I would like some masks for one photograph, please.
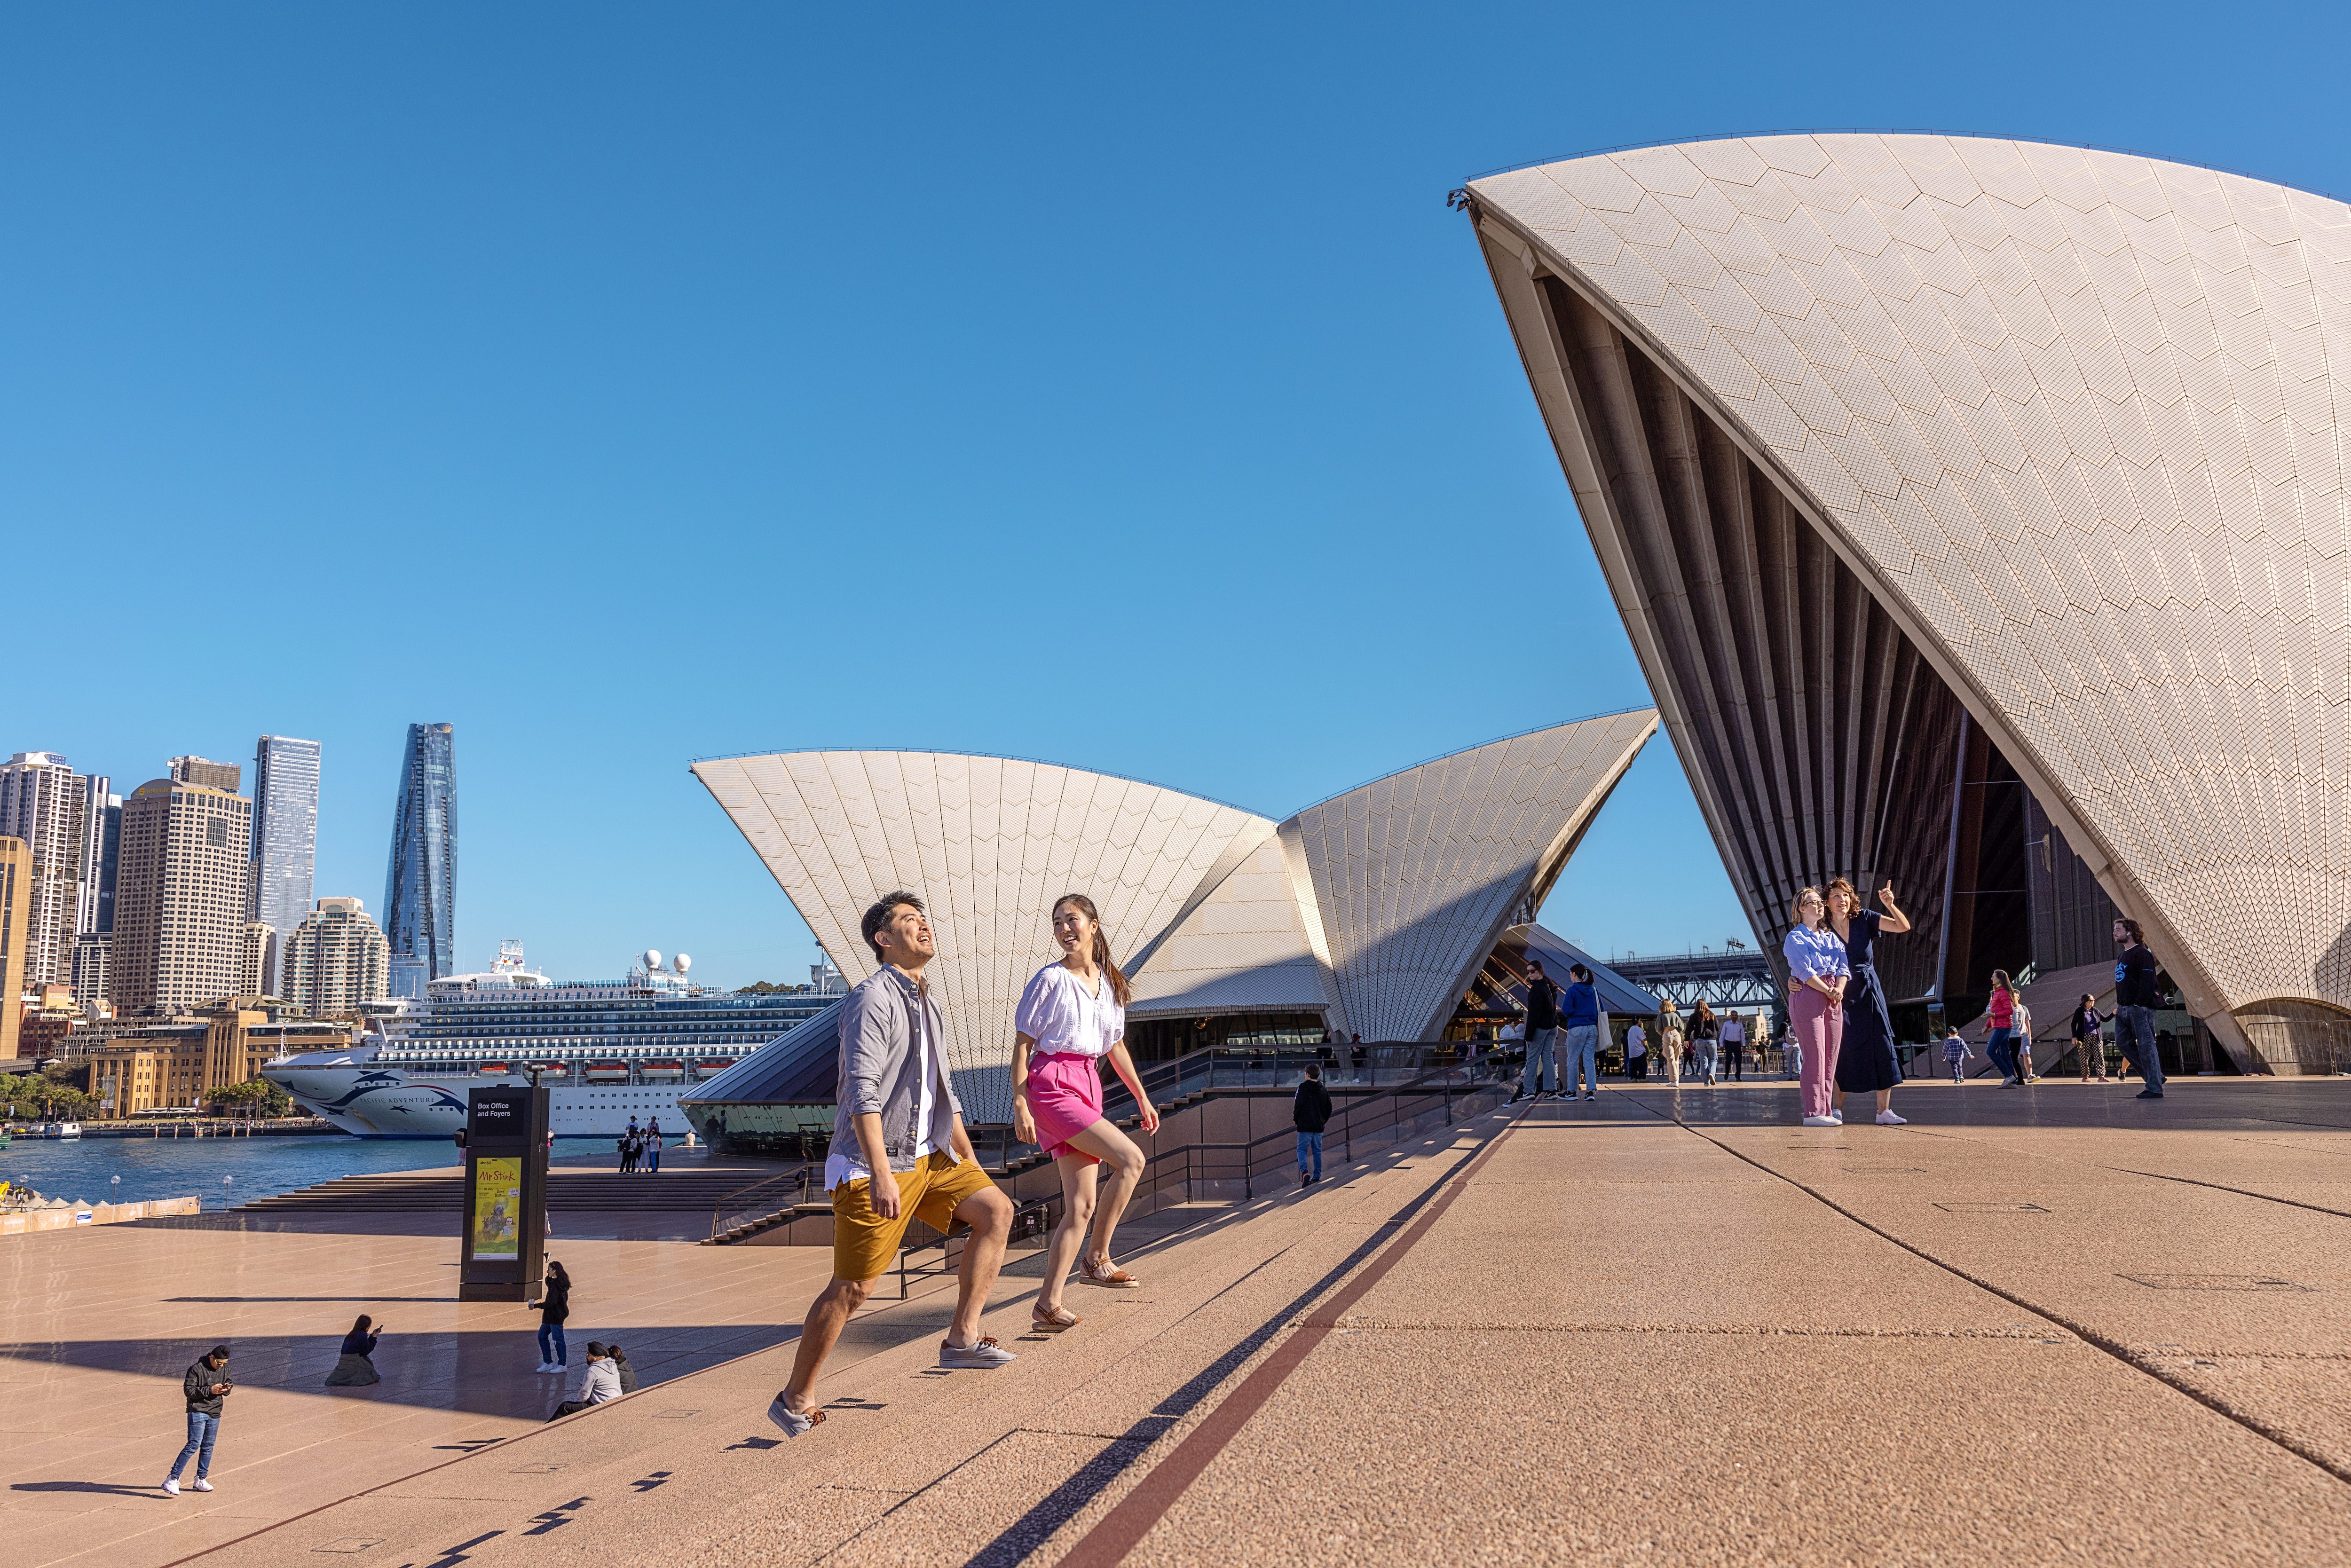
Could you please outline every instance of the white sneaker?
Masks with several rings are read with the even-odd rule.
[[[542,1363],[534,1370],[538,1374],[547,1374],[559,1370],[552,1363]]]
[[[200,1478],[193,1481],[191,1490],[199,1492],[211,1492],[214,1489],[212,1485],[207,1479]]]
[[[1841,1125],[1838,1122],[1827,1116],[1808,1116],[1802,1119],[1802,1125],[1809,1128],[1834,1128]]]
[[[1876,1124],[1888,1126],[1907,1124],[1907,1119],[1900,1117],[1889,1109],[1877,1113],[1875,1118]]]
[[[176,1478],[168,1479],[162,1486],[162,1490],[167,1494],[174,1496],[179,1495],[181,1489]]]
[[[1844,1114],[1841,1109],[1833,1109],[1829,1113],[1830,1119],[1838,1125],[1842,1125],[1844,1122]]]

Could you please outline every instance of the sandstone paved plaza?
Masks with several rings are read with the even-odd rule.
[[[527,1309],[455,1301],[455,1229],[419,1217],[137,1224],[15,1239],[0,1253],[14,1318],[3,1499],[13,1563],[672,1564],[1666,1562],[2330,1562],[2351,1548],[2351,1082],[2179,1080],[2164,1103],[2053,1079],[2025,1092],[1927,1083],[1899,1092],[1909,1126],[1791,1127],[1789,1086],[1609,1088],[1596,1103],[1492,1107],[1335,1172],[1320,1188],[1166,1208],[1134,1228],[1138,1291],[1073,1291],[1084,1324],[1053,1340],[1023,1333],[1041,1254],[1015,1248],[987,1324],[1020,1355],[1004,1371],[941,1373],[934,1362],[952,1282],[878,1291],[820,1385],[829,1422],[787,1443],[762,1418],[830,1249],[560,1238],[552,1249],[578,1279],[571,1338],[620,1340],[644,1379],[638,1394],[550,1426],[556,1379],[538,1377]],[[221,1339],[237,1373],[208,1497],[155,1490],[181,1439],[181,1370]],[[340,1333],[360,1310],[389,1323],[374,1389],[324,1389]]]

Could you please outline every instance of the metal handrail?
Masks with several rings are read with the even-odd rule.
[[[818,1167],[812,1161],[725,1195],[713,1208],[710,1236],[715,1241],[739,1224],[766,1218],[806,1201],[810,1180]],[[794,1194],[787,1200],[783,1195],[789,1185]]]

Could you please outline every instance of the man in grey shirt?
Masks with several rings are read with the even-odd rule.
[[[841,1012],[836,1124],[824,1174],[834,1207],[834,1276],[804,1320],[790,1382],[770,1403],[769,1421],[794,1437],[824,1420],[812,1388],[839,1334],[895,1256],[912,1218],[945,1233],[958,1220],[971,1227],[962,1255],[957,1305],[938,1361],[946,1368],[994,1368],[1015,1358],[977,1327],[1005,1253],[1014,1206],[981,1168],[968,1138],[944,1060],[943,1018],[923,976],[936,949],[923,904],[913,893],[895,891],[868,908],[861,929],[882,967],[849,994]]]

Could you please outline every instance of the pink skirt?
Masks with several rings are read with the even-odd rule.
[[[1073,1155],[1098,1163],[1097,1157],[1070,1145],[1069,1140],[1102,1119],[1102,1083],[1096,1059],[1071,1053],[1045,1053],[1030,1057],[1028,1097],[1040,1149],[1050,1159]]]

